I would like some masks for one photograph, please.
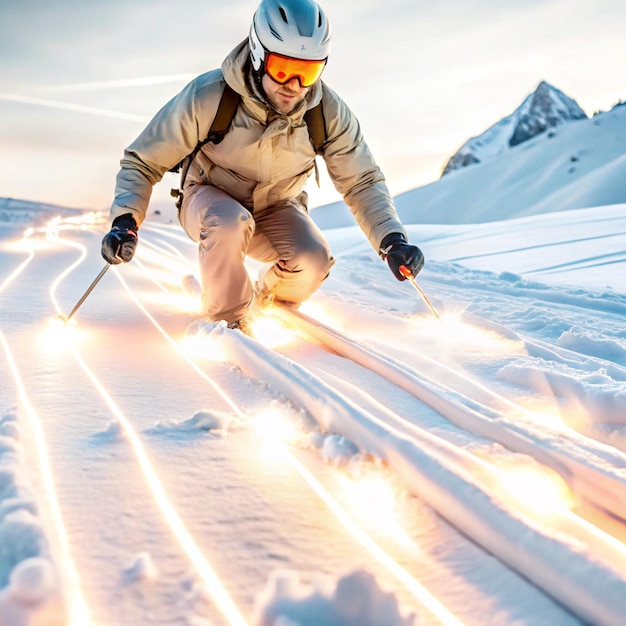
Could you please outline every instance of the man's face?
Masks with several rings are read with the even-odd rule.
[[[282,114],[290,114],[301,104],[309,90],[309,88],[302,87],[298,78],[296,76],[284,84],[280,84],[271,79],[267,74],[263,74],[261,83],[268,101],[276,111]]]

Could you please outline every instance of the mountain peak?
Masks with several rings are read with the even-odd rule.
[[[518,109],[517,123],[509,140],[509,146],[513,147],[564,122],[587,118],[586,114],[575,101],[553,86],[543,80],[538,85],[536,89],[522,104]]]
[[[527,97],[515,111],[479,135],[466,142],[449,160],[445,166],[442,175],[454,170],[474,164],[497,155],[561,124],[580,119],[586,119],[587,115],[576,102],[561,91],[544,80],[541,80],[534,91]]]

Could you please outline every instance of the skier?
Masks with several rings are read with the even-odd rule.
[[[420,248],[409,244],[382,174],[364,140],[357,119],[338,95],[320,80],[329,56],[331,40],[330,24],[324,12],[314,0],[262,0],[254,15],[248,38],[231,52],[219,68],[197,77],[157,113],[137,139],[125,151],[116,182],[115,198],[111,208],[112,228],[102,239],[102,255],[109,264],[131,261],[136,248],[138,228],[145,217],[153,186],[169,170],[188,157],[208,135],[226,84],[241,98],[230,128],[219,143],[205,143],[188,161],[179,207],[179,221],[190,238],[199,244],[203,318],[212,321],[224,320],[232,327],[242,326],[254,298],[273,299],[295,308],[318,289],[334,263],[327,240],[309,216],[305,186],[315,167],[315,149],[303,115],[321,102],[326,137],[318,153],[324,158],[330,177],[373,247],[378,251],[398,280],[404,280],[402,265],[415,277],[425,262]],[[254,286],[244,266],[245,255],[271,265]]]

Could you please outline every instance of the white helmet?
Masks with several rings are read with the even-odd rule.
[[[330,25],[325,14],[318,4],[312,0],[262,0],[254,16],[249,36],[250,54],[254,70],[259,71],[263,65],[266,52],[299,59],[320,61],[328,59],[331,39]]]

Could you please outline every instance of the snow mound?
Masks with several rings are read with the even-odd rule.
[[[582,375],[573,368],[565,364],[546,361],[542,359],[520,359],[503,367],[498,373],[498,377],[514,384],[523,385],[534,391],[560,399],[562,403],[567,401],[572,406],[576,404],[576,412],[568,411],[575,416],[575,422],[571,425],[580,427],[601,424],[626,425],[626,393],[623,382],[614,380],[603,368]]]
[[[16,411],[9,411],[0,418],[0,626],[19,626],[33,623],[44,612],[48,615],[54,599],[58,600],[56,574],[52,563],[48,557],[48,543],[29,484],[28,469],[22,459],[22,452],[19,440],[23,433]]]
[[[120,421],[110,421],[103,431],[97,433],[92,437],[100,443],[112,443],[124,440],[125,438],[125,433]]]
[[[150,554],[143,552],[138,554],[133,563],[124,570],[124,579],[129,583],[135,583],[144,580],[153,580],[158,576],[158,571]]]
[[[601,336],[592,330],[588,330],[581,327],[572,327],[571,329],[561,334],[557,341],[557,345],[575,351],[585,354],[626,365],[626,341],[618,337],[607,338]]]
[[[33,557],[22,561],[14,568],[11,574],[8,589],[9,596],[24,605],[34,605],[46,600],[55,591],[55,575],[50,562],[46,559],[39,557]]]
[[[234,418],[233,414],[207,409],[202,409],[194,414],[191,418],[177,421],[172,419],[161,420],[156,423],[155,427],[149,430],[149,432],[156,433],[163,433],[207,431],[219,431],[228,429]]]
[[[336,467],[347,467],[359,454],[359,449],[349,440],[343,436],[333,434],[325,437],[322,446],[322,452],[324,461]]]
[[[326,583],[319,581],[313,584],[305,584],[297,573],[282,570],[273,572],[264,590],[257,598],[255,622],[256,626],[344,626],[412,626],[415,622],[414,615],[402,616],[395,596],[382,590],[374,576],[367,571],[358,570],[341,577],[336,583],[334,589]]]

